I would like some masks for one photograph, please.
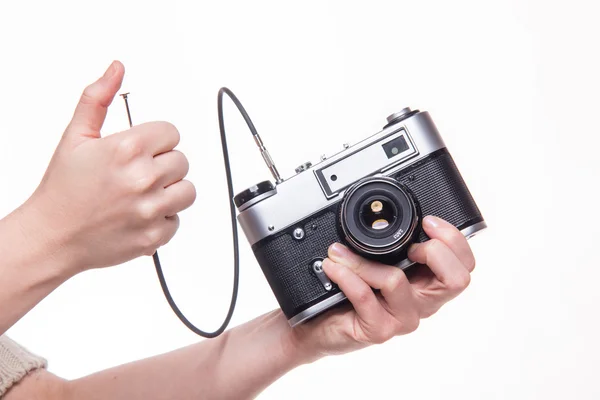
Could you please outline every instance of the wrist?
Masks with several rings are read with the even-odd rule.
[[[66,281],[72,276],[76,274],[77,262],[71,251],[67,235],[48,219],[34,201],[31,199],[5,218],[11,238],[9,242],[19,249],[19,254],[27,259],[22,260],[21,265],[41,273],[44,278],[50,280]]]
[[[313,343],[304,326],[300,326],[293,328],[290,326],[284,315],[280,312],[285,325],[283,334],[284,352],[291,361],[295,364],[294,367],[312,363],[324,357],[323,352],[319,351],[315,343]]]
[[[34,220],[28,210],[24,208],[19,208],[0,221],[0,252],[3,258],[0,267],[0,274],[2,278],[0,286],[0,303],[4,307],[0,316],[0,335],[7,330],[40,301],[60,285],[71,277],[68,271],[69,257],[60,249],[45,235],[43,225],[33,224]]]

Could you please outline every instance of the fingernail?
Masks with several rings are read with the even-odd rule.
[[[432,216],[426,216],[424,219],[423,223],[425,227],[430,228],[434,228],[432,229],[438,228],[441,226],[440,219],[436,217]]]
[[[348,250],[345,246],[339,243],[333,243],[329,248],[329,255],[333,258],[335,258],[342,259],[346,257]]]
[[[108,79],[114,75],[116,71],[116,61],[113,61],[105,72],[103,76],[103,79]]]

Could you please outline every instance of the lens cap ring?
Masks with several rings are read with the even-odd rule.
[[[412,238],[419,221],[418,209],[412,196],[403,186],[393,179],[384,177],[375,177],[361,180],[348,190],[344,196],[340,209],[340,225],[345,236],[350,245],[360,252],[371,255],[384,255],[399,252]],[[369,227],[365,222],[364,214],[365,206],[374,202],[378,202],[376,211],[381,211],[380,207],[391,207],[394,214],[388,226],[382,229]]]

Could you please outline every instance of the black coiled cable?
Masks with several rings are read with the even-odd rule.
[[[228,200],[230,205],[231,221],[233,238],[234,268],[233,289],[229,309],[225,319],[219,328],[213,332],[207,332],[198,328],[186,318],[174,301],[171,295],[163,273],[159,257],[158,252],[154,252],[153,259],[160,284],[163,292],[172,310],[185,326],[198,335],[207,338],[213,338],[218,336],[225,331],[233,315],[237,300],[239,284],[239,257],[238,234],[236,215],[236,208],[233,199],[234,197],[232,177],[225,131],[223,111],[223,95],[226,94],[233,102],[243,117],[253,136],[258,136],[255,127],[245,109],[235,95],[228,88],[222,87],[218,93],[218,116],[220,133],[228,190]]]

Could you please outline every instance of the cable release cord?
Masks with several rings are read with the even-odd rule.
[[[223,95],[226,94],[234,103],[244,119],[253,136],[257,136],[257,131],[245,109],[235,95],[228,88],[222,87],[218,93],[218,118],[224,163],[225,167],[228,190],[228,199],[230,206],[232,232],[233,236],[234,268],[233,289],[229,309],[225,319],[221,326],[215,332],[208,332],[201,330],[188,320],[176,304],[172,297],[165,279],[159,257],[158,252],[154,252],[153,259],[160,284],[163,292],[172,310],[185,326],[198,335],[207,338],[213,338],[218,336],[225,331],[232,317],[236,304],[238,294],[239,280],[239,257],[238,234],[236,215],[236,208],[232,198],[234,198],[232,177],[225,131],[223,111]]]

